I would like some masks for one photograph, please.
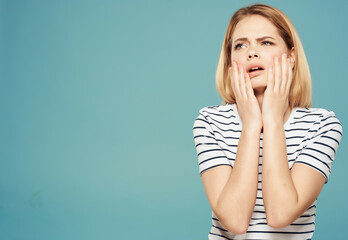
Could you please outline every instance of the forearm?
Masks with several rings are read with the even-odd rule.
[[[228,228],[231,226],[243,226],[239,228],[242,229],[247,228],[255,206],[257,191],[258,180],[259,158],[260,129],[254,128],[245,128],[242,132],[238,145],[236,157],[233,170],[220,196],[219,197],[217,205],[218,213],[216,213],[222,222]]]
[[[263,154],[262,177],[262,186],[263,198],[268,224],[273,225],[276,223],[281,225],[291,218],[290,213],[292,208],[295,207],[298,201],[298,197],[296,189],[291,176],[291,172],[289,168],[287,154],[286,139],[283,124],[281,121],[264,124],[263,139]]]

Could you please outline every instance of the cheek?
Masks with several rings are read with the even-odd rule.
[[[268,52],[266,55],[266,52],[263,56],[264,63],[268,65],[268,66],[273,65],[274,65],[274,60],[277,55],[278,59],[280,59],[281,55],[281,53],[277,51],[272,51],[274,52]]]
[[[271,53],[270,53],[268,57],[270,61],[274,61],[274,58],[277,56],[280,60],[283,53],[288,53],[285,51],[275,51]]]
[[[236,62],[240,64],[242,64],[243,63],[242,58],[240,55],[236,54],[235,54],[231,56],[231,60]]]

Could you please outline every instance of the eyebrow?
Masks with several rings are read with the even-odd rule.
[[[264,36],[256,39],[257,41],[261,41],[268,38],[275,40],[276,40],[276,39],[270,36]],[[249,39],[247,38],[239,38],[235,40],[234,43],[238,41],[246,41]]]

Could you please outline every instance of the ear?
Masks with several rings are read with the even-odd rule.
[[[295,51],[294,47],[292,47],[288,54],[292,61],[291,60],[292,64],[291,62],[292,65],[292,69],[294,69],[295,63]]]

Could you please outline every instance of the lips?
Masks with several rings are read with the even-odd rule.
[[[250,79],[259,75],[263,73],[264,70],[257,70],[259,71],[249,72],[248,74]]]
[[[247,67],[247,73],[249,76],[249,78],[252,78],[259,75],[263,73],[264,69],[264,67],[262,65],[258,64],[252,64]]]

